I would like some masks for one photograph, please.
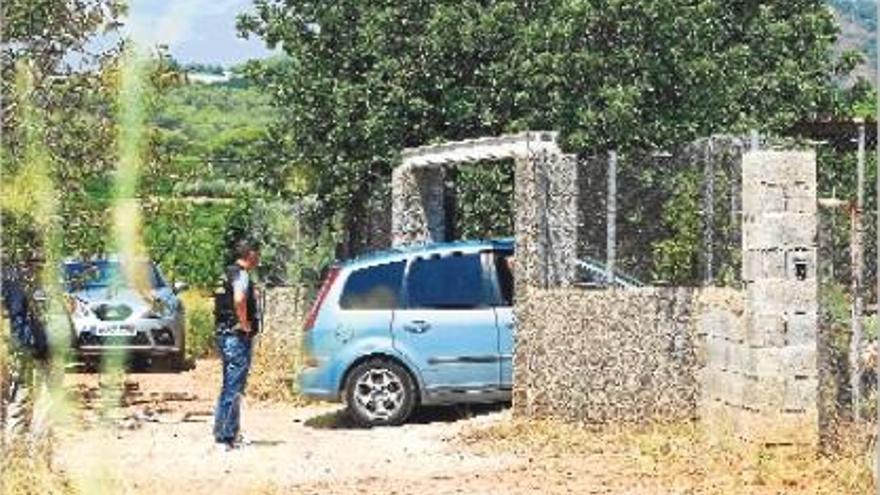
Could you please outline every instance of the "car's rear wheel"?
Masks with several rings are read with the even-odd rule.
[[[414,381],[409,372],[399,365],[391,361],[377,358],[369,360],[359,365],[349,373],[344,390],[348,413],[357,424],[364,427],[385,426],[402,424],[411,415],[416,403],[416,390]]]

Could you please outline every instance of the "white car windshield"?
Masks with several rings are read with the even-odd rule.
[[[64,266],[65,281],[68,291],[96,289],[111,287],[124,287],[129,285],[124,273],[122,265],[116,261],[98,261],[94,262],[69,263]],[[155,266],[149,262],[143,262],[144,268],[149,275],[151,287],[156,288],[164,287],[165,283]]]

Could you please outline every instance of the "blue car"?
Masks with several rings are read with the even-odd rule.
[[[512,267],[514,248],[512,240],[496,241],[471,241],[425,245],[381,252],[333,266],[328,274],[304,325],[305,368],[299,379],[300,392],[312,398],[345,402],[350,416],[361,426],[397,425],[404,422],[417,405],[509,401],[511,396],[514,328],[513,303],[514,280]],[[616,284],[627,286],[629,281],[621,279]]]

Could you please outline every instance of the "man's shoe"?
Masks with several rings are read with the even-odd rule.
[[[218,452],[222,453],[226,453],[236,449],[237,448],[234,442],[230,441],[226,441],[222,442],[216,442],[215,447]]]
[[[234,444],[235,448],[239,448],[253,445],[253,441],[248,437],[242,434],[238,434],[233,444]]]

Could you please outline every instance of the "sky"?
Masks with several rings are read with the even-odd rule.
[[[150,47],[160,44],[167,45],[172,56],[185,64],[190,62],[230,65],[237,64],[253,58],[263,58],[272,55],[261,40],[253,37],[249,40],[239,39],[235,26],[237,15],[252,8],[252,0],[129,0],[130,10],[126,28],[140,45]]]

